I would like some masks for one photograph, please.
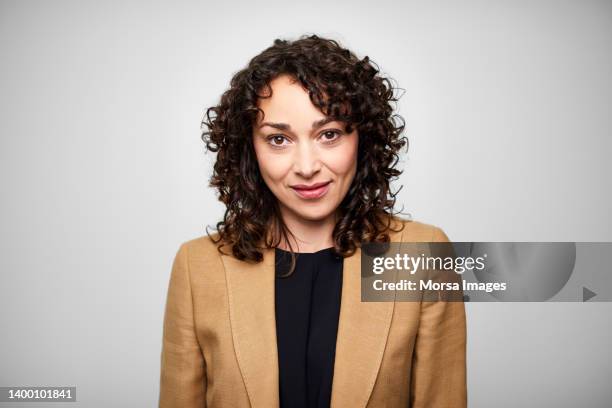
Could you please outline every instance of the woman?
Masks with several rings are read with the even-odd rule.
[[[382,77],[367,56],[361,60],[332,40],[312,35],[292,42],[279,40],[251,60],[247,67],[235,74],[217,106],[207,109],[203,137],[209,150],[217,153],[211,185],[216,188],[227,210],[215,233],[182,243],[172,268],[165,314],[161,368],[160,407],[386,407],[466,407],[465,316],[463,302],[360,302],[360,244],[366,242],[425,242],[449,240],[441,229],[427,224],[403,219],[394,214],[395,195],[390,191],[390,181],[402,173],[394,168],[401,148],[407,143],[389,103],[396,101],[389,80]]]

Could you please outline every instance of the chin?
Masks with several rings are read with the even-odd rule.
[[[314,208],[304,211],[303,206],[299,211],[295,211],[296,215],[301,218],[310,221],[317,221],[322,220],[328,217],[333,211],[327,208]]]

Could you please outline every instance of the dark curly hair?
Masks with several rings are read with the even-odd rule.
[[[307,89],[312,103],[323,113],[347,124],[346,131],[350,133],[356,127],[359,137],[357,171],[349,190],[338,208],[338,218],[333,233],[335,255],[344,257],[352,255],[362,242],[389,242],[389,230],[398,232],[391,227],[397,192],[390,191],[390,182],[398,177],[402,172],[394,168],[399,159],[398,151],[409,142],[406,137],[400,137],[405,125],[402,117],[394,113],[390,102],[397,102],[391,80],[379,75],[379,68],[366,56],[361,60],[334,40],[314,35],[304,35],[294,41],[276,39],[273,44],[251,60],[246,67],[232,77],[229,89],[223,93],[218,104],[207,109],[202,124],[202,138],[208,150],[217,154],[210,186],[218,189],[219,199],[227,207],[223,219],[217,223],[218,239],[209,236],[215,243],[222,241],[217,250],[222,253],[222,246],[229,245],[234,258],[259,263],[264,259],[260,249],[278,247],[282,236],[290,244],[287,235],[291,233],[282,220],[277,200],[262,179],[258,166],[252,139],[253,126],[261,110],[257,105],[258,98],[268,97],[272,94],[269,83],[278,76],[288,74]],[[296,257],[292,256],[292,272]],[[266,95],[260,94],[266,88]]]

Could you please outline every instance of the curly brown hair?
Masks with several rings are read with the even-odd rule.
[[[351,133],[355,125],[359,135],[357,171],[349,190],[340,205],[333,236],[335,254],[344,257],[351,256],[363,242],[389,242],[389,231],[396,231],[391,226],[397,192],[390,191],[390,183],[403,172],[395,169],[401,148],[408,144],[407,138],[401,135],[405,123],[401,116],[393,113],[391,102],[397,102],[390,79],[379,75],[379,68],[366,55],[362,60],[335,40],[313,35],[304,35],[294,41],[276,39],[270,47],[251,59],[247,66],[232,77],[229,89],[223,93],[218,104],[207,109],[202,124],[202,138],[208,150],[217,153],[210,185],[218,190],[219,200],[227,206],[223,220],[217,223],[218,239],[209,236],[215,243],[222,241],[217,250],[223,254],[222,247],[228,244],[234,257],[241,260],[260,263],[264,258],[260,249],[277,247],[283,237],[287,243],[290,232],[282,220],[277,200],[262,179],[258,166],[252,139],[253,126],[261,109],[257,106],[258,98],[269,97],[272,93],[269,83],[278,76],[286,74],[299,81],[308,92],[312,102],[322,113],[346,124],[346,131]],[[266,88],[266,95],[260,94]]]

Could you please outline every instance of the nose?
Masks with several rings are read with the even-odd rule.
[[[321,168],[321,162],[318,151],[312,142],[305,143],[299,143],[296,152],[294,160],[294,172],[305,178],[310,178],[319,172]]]

